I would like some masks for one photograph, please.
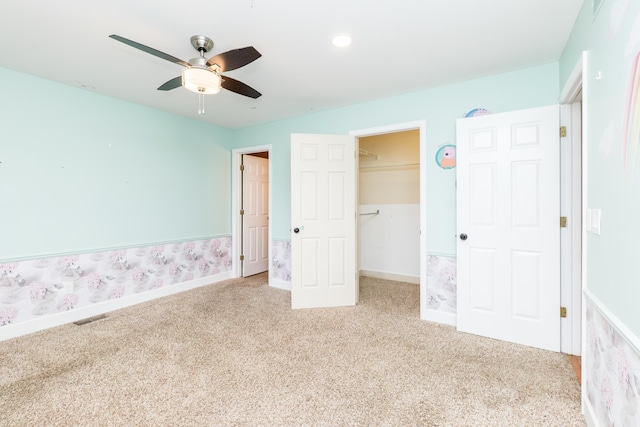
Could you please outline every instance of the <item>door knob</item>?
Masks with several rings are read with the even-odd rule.
[[[293,229],[294,233],[299,233],[300,229],[297,227]]]
[[[464,241],[465,239],[466,241],[468,237],[467,234],[462,233],[460,236],[460,239]]]

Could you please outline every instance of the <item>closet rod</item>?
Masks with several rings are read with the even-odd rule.
[[[363,149],[359,149],[359,155],[363,156],[372,157],[377,160],[380,157],[376,154],[375,154]]]
[[[379,209],[377,210],[376,211],[376,212],[362,213],[358,214],[361,216],[372,215],[379,215],[380,213]]]

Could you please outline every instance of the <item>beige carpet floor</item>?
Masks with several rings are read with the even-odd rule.
[[[0,426],[564,426],[583,426],[579,387],[567,356],[456,332],[455,328],[419,320],[419,290],[417,285],[362,278],[360,303],[357,307],[291,311],[289,292],[267,287],[264,273],[247,279],[234,279],[109,313],[107,317],[82,326],[70,324],[0,343]]]

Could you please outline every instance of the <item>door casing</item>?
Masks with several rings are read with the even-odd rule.
[[[420,255],[420,319],[427,320],[448,324],[455,325],[455,315],[450,313],[438,312],[426,309],[426,267],[427,241],[426,228],[427,220],[426,201],[427,197],[426,176],[426,120],[417,120],[419,121],[406,122],[350,131],[349,134],[358,138],[383,134],[419,129],[420,151],[419,150],[420,163],[420,186]]]
[[[562,296],[562,305],[567,308],[567,320],[561,326],[561,352],[586,357],[585,347],[586,341],[586,307],[584,297],[584,291],[586,287],[586,239],[587,173],[586,149],[588,136],[587,131],[587,107],[589,87],[583,76],[588,64],[588,53],[583,51],[560,94],[559,101],[561,105],[561,125],[567,127],[567,138],[563,138],[562,165],[569,165],[569,169],[561,172],[562,187],[570,189],[561,195],[561,204],[568,207],[568,226],[572,228],[564,241],[565,247],[561,254],[561,269],[564,273],[561,280]],[[572,227],[579,221],[580,227]],[[575,105],[580,100],[581,108]],[[581,366],[586,366],[584,360]],[[576,115],[581,116],[576,120]]]

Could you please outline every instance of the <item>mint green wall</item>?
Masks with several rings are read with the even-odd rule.
[[[482,107],[494,112],[500,112],[556,104],[559,92],[558,77],[558,65],[554,63],[394,97],[246,128],[235,131],[233,147],[237,148],[267,144],[274,145],[271,158],[273,187],[272,202],[273,209],[272,228],[275,239],[290,239],[290,133],[305,133],[346,134],[354,130],[426,119],[427,154],[425,159],[427,167],[427,236],[429,253],[455,254],[455,169],[443,170],[435,164],[435,154],[440,145],[447,143],[455,143],[455,121],[466,113],[476,107]]]
[[[59,84],[0,67],[0,81],[4,82],[0,103],[0,260],[58,254],[230,234],[230,152],[225,148],[232,131],[107,97],[85,90]]]
[[[640,50],[640,2],[623,0],[604,2],[597,16],[593,19],[590,2],[585,2],[560,61],[561,83],[565,82],[583,51],[587,51],[588,65],[584,72],[585,99],[583,107],[586,120],[585,138],[587,161],[587,208],[598,208],[602,210],[601,236],[587,233],[587,289],[631,330],[636,336],[640,338],[640,279],[638,239],[640,235],[640,155],[638,134],[628,141],[624,139],[627,101],[632,90],[630,85],[634,62]],[[637,111],[640,107],[640,100],[636,99],[633,104]],[[640,84],[640,76],[635,76],[635,83]],[[638,124],[638,116],[630,121]],[[625,145],[628,153],[625,161]],[[600,71],[600,78],[595,78]]]
[[[430,253],[455,254],[455,170],[444,170],[435,165],[435,154],[440,145],[455,142],[455,121],[473,108],[481,107],[498,112],[555,104],[558,96],[558,64],[554,63],[394,97],[236,130],[228,130],[0,68],[0,78],[12,82],[3,95],[0,114],[4,121],[0,149],[1,232],[0,259],[10,259],[195,238],[230,233],[230,149],[272,143],[271,166],[273,218],[273,238],[290,240],[290,133],[323,133],[346,134],[354,130],[426,119],[427,129],[427,192],[428,248]]]

